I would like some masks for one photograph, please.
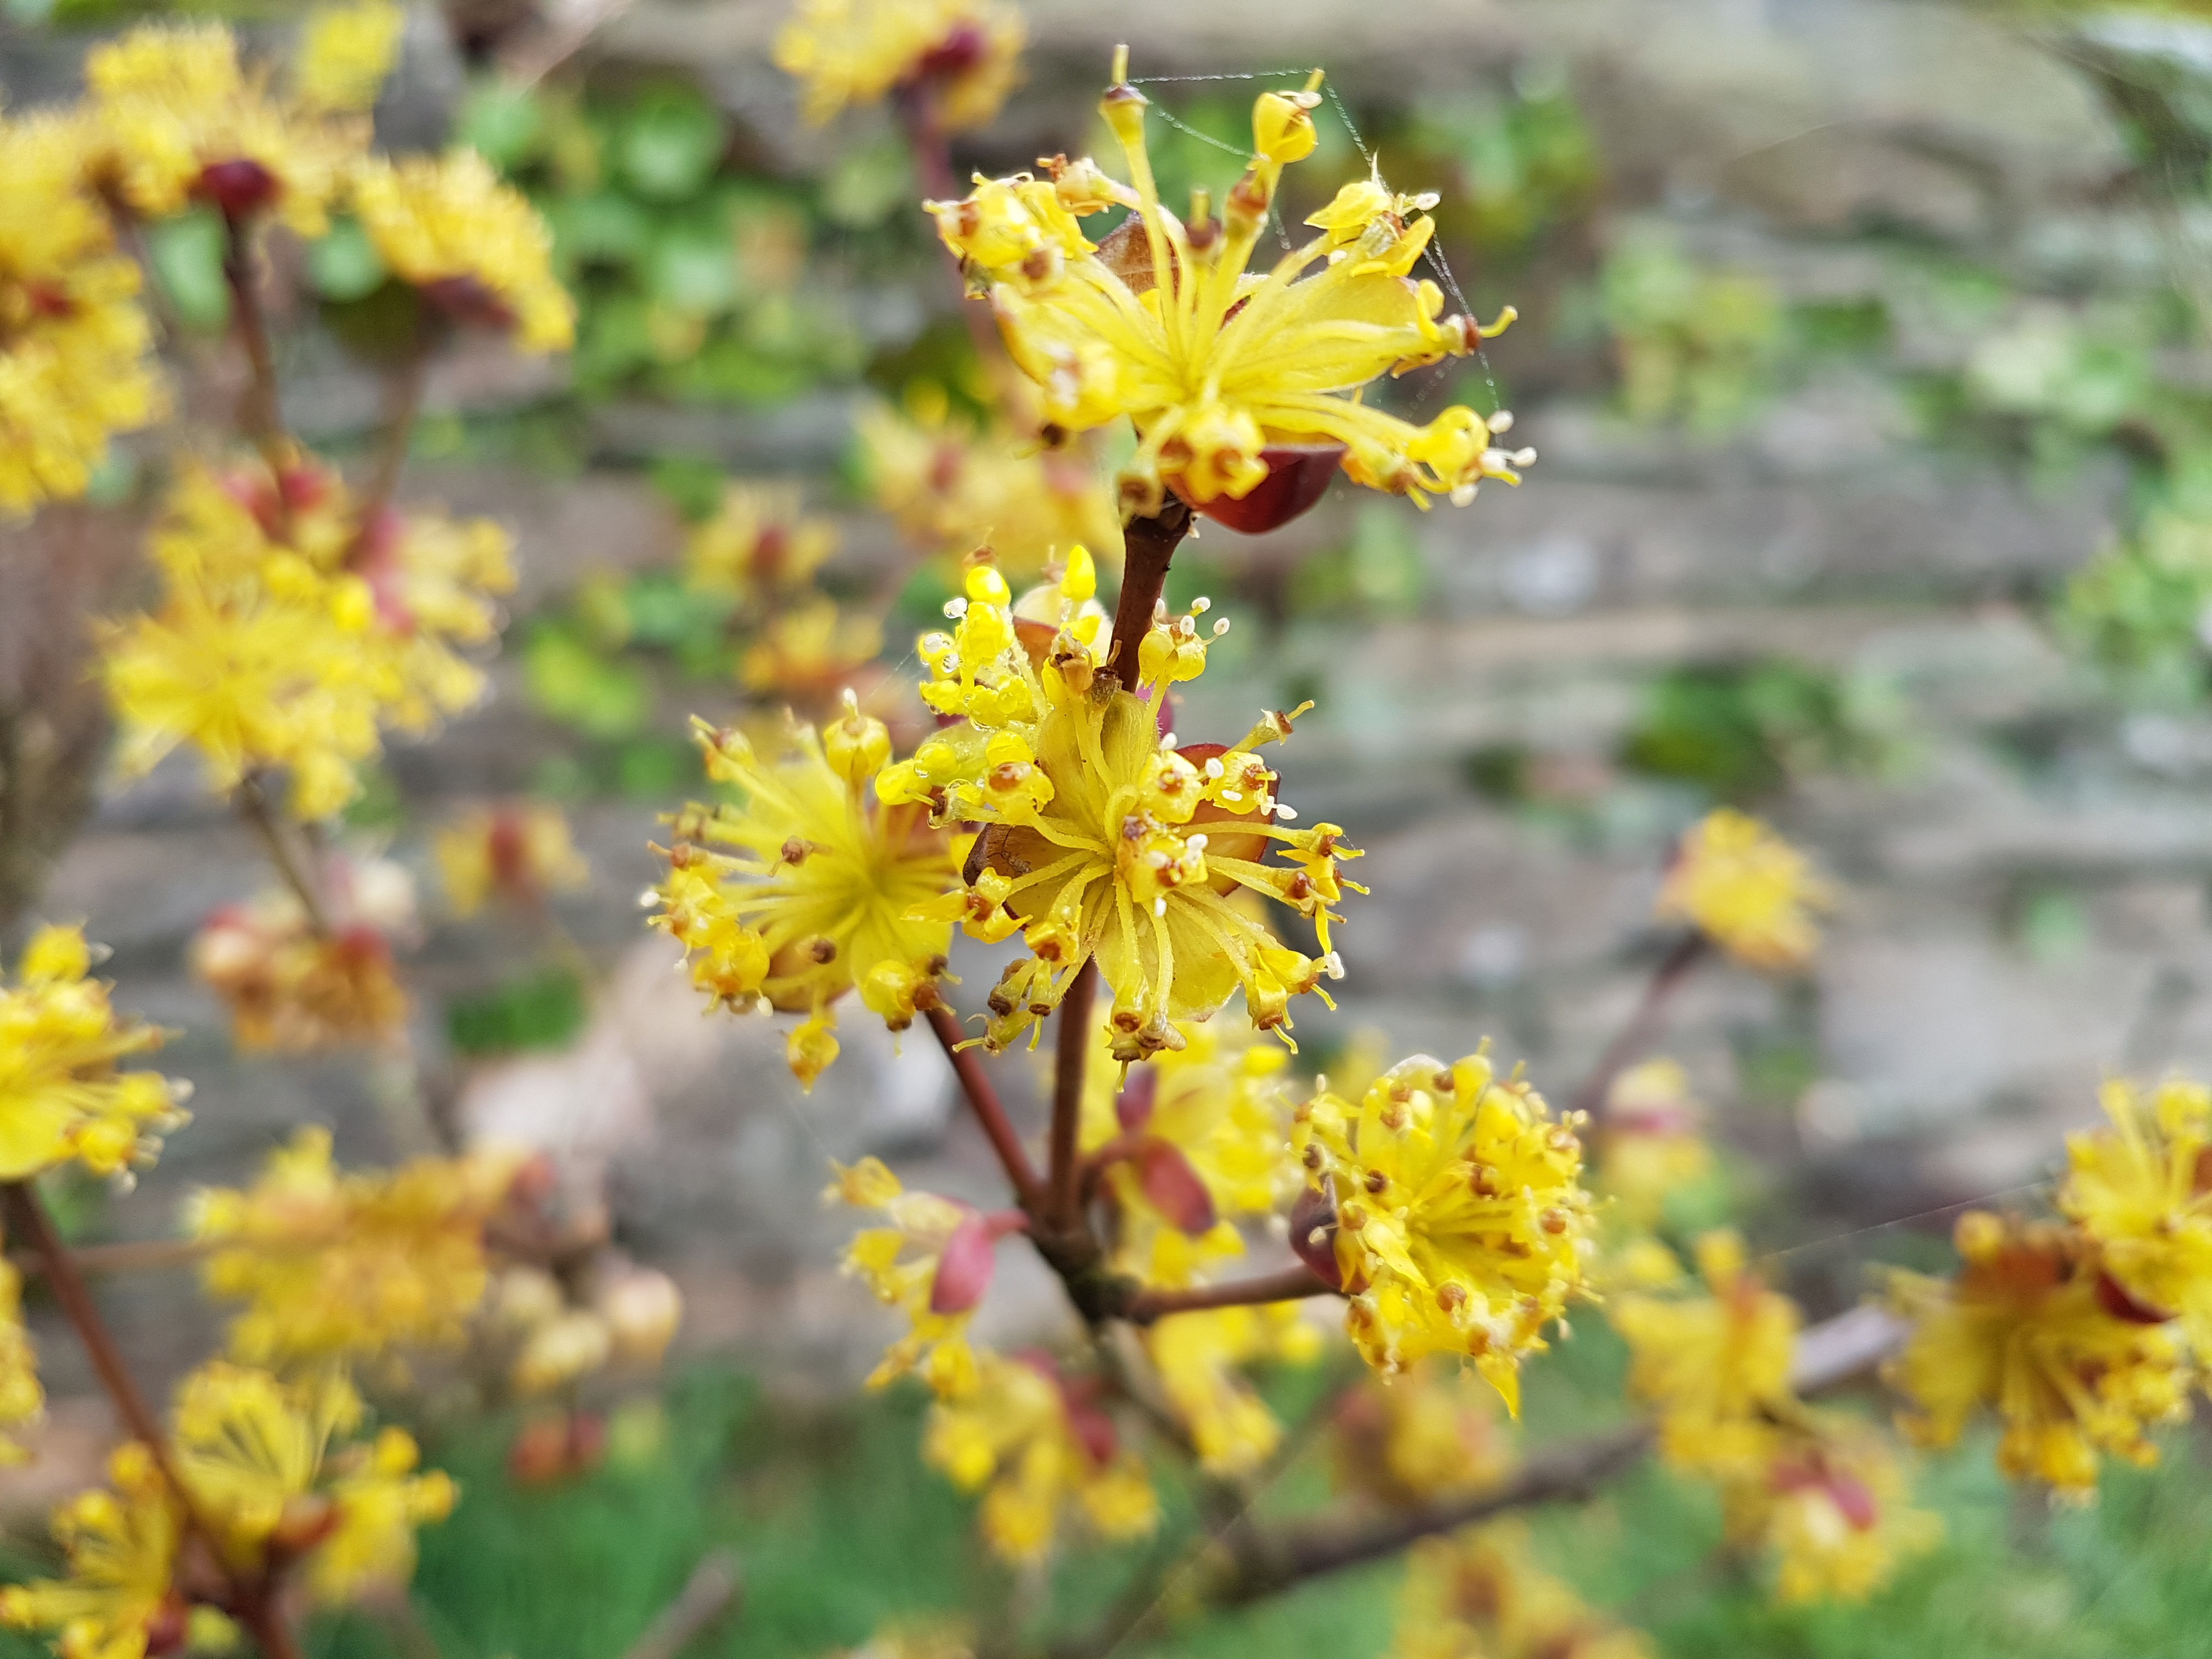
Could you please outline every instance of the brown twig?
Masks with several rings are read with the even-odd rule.
[[[331,933],[328,915],[312,872],[299,858],[284,835],[279,817],[269,799],[262,774],[255,771],[241,780],[235,793],[240,815],[259,834],[276,870],[301,903],[311,928],[318,937],[328,939]]]
[[[158,1271],[189,1265],[221,1247],[214,1242],[197,1239],[159,1239],[77,1246],[70,1253],[79,1273],[90,1277],[145,1271]],[[10,1255],[11,1263],[27,1275],[43,1274],[46,1270],[45,1259],[33,1253]]]
[[[377,521],[392,500],[408,455],[412,431],[421,408],[433,348],[428,328],[418,323],[418,334],[403,362],[392,372],[386,382],[385,418],[373,469],[362,496],[356,538],[356,546],[374,533]]]
[[[728,1551],[714,1551],[701,1559],[681,1591],[627,1650],[623,1659],[674,1659],[690,1642],[741,1601],[743,1586],[736,1557]]]
[[[895,100],[927,200],[950,202],[961,200],[968,193],[960,185],[951,161],[950,141],[939,118],[933,90],[924,82],[900,88]],[[970,299],[958,266],[953,266],[954,298],[981,368],[993,382],[994,394],[1002,393],[1010,366],[995,325],[984,307]]]
[[[1091,1017],[1097,978],[1096,958],[1087,958],[1065,992],[1057,1012],[1054,1082],[1049,1140],[1048,1202],[1051,1224],[1072,1229],[1081,1223],[1082,1160],[1079,1155],[1079,1137],[1086,1073],[1093,1036]]]
[[[1188,1311],[1269,1304],[1337,1293],[1310,1267],[1301,1264],[1268,1274],[1188,1288],[1139,1290],[1127,1298],[1117,1312],[1133,1323],[1149,1324],[1168,1316]]]
[[[1703,960],[1708,947],[1704,933],[1692,931],[1678,941],[1659,963],[1631,1018],[1612,1041],[1574,1098],[1574,1109],[1586,1114],[1594,1124],[1602,1117],[1610,1090],[1618,1075],[1656,1036],[1668,1002],[1695,966]]]
[[[236,1616],[266,1659],[303,1659],[296,1638],[279,1610],[272,1587],[263,1586],[237,1609]]]
[[[225,215],[226,241],[222,269],[231,294],[234,322],[249,363],[250,381],[240,400],[237,417],[240,431],[257,447],[273,475],[280,474],[290,460],[285,444],[278,388],[269,335],[255,278],[249,219],[240,215]],[[276,510],[284,511],[280,490]]]
[[[1175,550],[1191,529],[1192,510],[1180,498],[1170,494],[1156,514],[1130,520],[1124,527],[1125,560],[1106,669],[1119,675],[1125,684],[1134,684],[1138,672],[1137,657],[1139,643],[1151,626]]]
[[[971,1049],[962,1046],[964,1039],[957,1019],[945,1007],[930,1008],[926,1017],[945,1050],[971,1108],[999,1158],[1023,1209],[1035,1214],[1042,1208],[1045,1191],[1000,1098]]]

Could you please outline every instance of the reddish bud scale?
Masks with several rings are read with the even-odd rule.
[[[2107,1272],[2100,1270],[2095,1281],[2095,1292],[2100,1307],[2111,1316],[2129,1323],[2155,1326],[2169,1322],[2175,1316],[2136,1297]]]
[[[969,1210],[946,1240],[933,1283],[929,1306],[932,1312],[944,1316],[969,1311],[981,1303],[994,1275],[996,1234],[989,1219],[979,1212]]]
[[[203,168],[191,194],[210,204],[233,222],[244,220],[273,204],[282,191],[281,180],[260,162],[245,157],[208,164]]]
[[[1139,1186],[1147,1201],[1180,1231],[1194,1237],[1213,1228],[1218,1216],[1211,1194],[1181,1149],[1160,1137],[1146,1137],[1133,1158]]]

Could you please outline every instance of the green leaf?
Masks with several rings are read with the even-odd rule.
[[[694,89],[670,86],[646,94],[623,121],[617,137],[616,162],[622,175],[640,194],[655,200],[676,201],[696,194],[713,174],[726,146],[726,129],[721,112]]]
[[[731,309],[739,295],[735,249],[726,225],[711,215],[690,216],[664,226],[649,245],[642,273],[648,294],[659,303],[691,316],[717,317]]]
[[[652,223],[645,209],[617,190],[605,189],[585,195],[555,199],[544,210],[559,257],[572,267],[596,264],[623,270],[635,265],[652,240]]]
[[[840,155],[823,185],[819,207],[830,222],[847,228],[863,229],[877,226],[919,193],[914,180],[912,161],[906,146],[887,137],[876,144],[849,150]]]
[[[652,712],[653,696],[649,682],[639,667],[599,656],[570,629],[557,623],[541,623],[533,629],[525,649],[525,681],[532,702],[547,716],[596,738],[619,739],[642,729]]]
[[[496,78],[478,81],[468,89],[454,118],[453,142],[476,149],[503,173],[512,173],[538,157],[546,133],[544,111],[537,96],[530,90]]]
[[[220,217],[211,209],[196,208],[148,227],[145,238],[149,262],[155,277],[178,317],[191,329],[213,332],[227,325],[231,301],[222,270],[225,235]]]
[[[454,1050],[467,1056],[483,1056],[563,1047],[583,1029],[589,1014],[588,999],[580,977],[566,968],[554,968],[508,981],[486,994],[454,1000],[447,1008],[448,1033]]]
[[[385,281],[388,270],[371,237],[357,219],[347,215],[333,220],[327,234],[309,245],[307,257],[309,275],[318,292],[326,299],[341,301],[362,300]]]

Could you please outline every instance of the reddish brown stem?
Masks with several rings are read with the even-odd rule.
[[[70,1253],[80,1273],[92,1276],[173,1268],[194,1262],[217,1247],[213,1243],[195,1239],[160,1239],[81,1246]],[[11,1258],[15,1267],[27,1274],[42,1274],[46,1270],[44,1259],[34,1254]]]
[[[1065,993],[1058,1010],[1054,1079],[1048,1162],[1050,1218],[1053,1225],[1073,1229],[1081,1220],[1082,1161],[1079,1151],[1084,1091],[1093,1032],[1091,1017],[1097,978],[1096,958],[1086,959]]]
[[[394,495],[409,452],[410,435],[421,408],[432,346],[427,325],[417,323],[418,333],[404,362],[392,372],[386,386],[385,421],[374,467],[363,494],[356,538],[357,545],[375,532],[376,521]]]
[[[311,867],[301,860],[286,837],[277,814],[269,799],[263,776],[251,772],[241,781],[235,793],[241,816],[259,835],[276,869],[303,906],[311,930],[319,938],[329,939],[332,929]]]
[[[279,474],[290,459],[285,446],[273,355],[255,277],[249,222],[244,216],[231,215],[225,217],[226,241],[222,269],[231,295],[234,323],[248,361],[251,379],[239,405],[238,420],[241,431],[258,448],[273,475]],[[280,488],[276,496],[278,513],[285,511]]]
[[[1119,675],[1125,685],[1133,685],[1137,680],[1139,645],[1151,626],[1176,550],[1191,529],[1192,510],[1180,498],[1170,494],[1156,514],[1130,520],[1124,527],[1125,562],[1106,669]]]
[[[896,101],[927,200],[951,202],[962,199],[968,193],[961,187],[952,165],[949,137],[938,118],[934,97],[926,84],[902,88]],[[984,307],[970,299],[957,266],[953,269],[956,301],[982,369],[995,383],[1008,370],[1003,343]]]
[[[41,1262],[44,1276],[82,1345],[127,1433],[147,1446],[160,1470],[202,1534],[213,1536],[198,1521],[190,1492],[181,1480],[161,1421],[137,1385],[67,1246],[32,1182],[16,1180],[4,1184],[5,1206],[10,1224],[26,1238]]]
[[[963,1036],[958,1022],[948,1010],[941,1006],[927,1010],[927,1018],[942,1045],[970,1106],[1004,1168],[1022,1208],[1034,1215],[1042,1208],[1045,1190],[1000,1099],[971,1048],[963,1048]]]
[[[1170,1315],[1188,1311],[1274,1303],[1337,1293],[1309,1267],[1302,1264],[1272,1273],[1237,1280],[1187,1288],[1140,1290],[1129,1297],[1120,1310],[1121,1316],[1136,1324],[1148,1324]]]
[[[1702,933],[1692,932],[1680,939],[1660,963],[1629,1021],[1610,1043],[1574,1098],[1574,1109],[1586,1114],[1593,1123],[1601,1119],[1612,1085],[1620,1072],[1656,1037],[1668,1002],[1706,952],[1706,941]]]
[[[278,1609],[272,1587],[266,1587],[239,1611],[239,1622],[246,1629],[265,1659],[302,1659],[301,1652],[294,1633]]]

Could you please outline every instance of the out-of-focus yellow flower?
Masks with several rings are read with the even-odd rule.
[[[981,125],[992,119],[1018,77],[1018,54],[1026,33],[1018,12],[996,0],[801,0],[774,43],[775,64],[805,83],[805,118],[813,125],[823,124],[848,107],[873,104],[895,89],[916,89],[928,99],[927,118],[939,131],[958,131]]]
[[[661,908],[652,922],[684,946],[696,987],[735,1012],[761,1006],[810,1015],[791,1038],[793,1072],[809,1086],[836,1054],[831,1003],[857,985],[866,1004],[898,1030],[937,1001],[933,981],[943,970],[951,928],[946,921],[912,919],[913,911],[943,892],[955,877],[945,841],[918,806],[871,798],[871,786],[890,758],[890,738],[883,725],[850,708],[821,732],[792,723],[782,757],[764,762],[741,732],[696,723],[711,780],[743,789],[743,806],[690,806],[673,818],[669,874],[653,891]]]
[[[1537,1565],[1525,1528],[1508,1520],[1417,1545],[1406,1578],[1392,1659],[1653,1659],[1654,1649],[1641,1633],[1618,1625],[1586,1605],[1571,1586]]]
[[[556,805],[532,802],[509,802],[470,809],[437,835],[435,852],[449,906],[455,916],[471,917],[492,896],[523,908],[540,906],[550,892],[580,888],[589,880],[589,866],[575,846],[566,816]]]
[[[160,1048],[166,1034],[157,1028],[116,1015],[106,983],[88,978],[93,957],[79,927],[48,927],[33,935],[18,961],[15,984],[0,986],[0,1180],[22,1180],[74,1160],[101,1176],[153,1163],[163,1136],[185,1122],[185,1086],[151,1072],[119,1072],[117,1062]]]
[[[332,1463],[327,1492],[337,1519],[307,1564],[307,1581],[314,1599],[326,1606],[343,1605],[406,1584],[412,1577],[418,1555],[416,1535],[421,1528],[448,1517],[459,1497],[454,1483],[441,1470],[415,1474],[420,1450],[412,1437],[397,1427],[386,1427],[368,1444],[349,1448]]]
[[[1145,1069],[1127,1073],[1110,1063],[1116,1034],[1109,1013],[1101,1017],[1101,1043],[1087,1070],[1079,1146],[1087,1156],[1111,1147],[1120,1155],[1106,1165],[1102,1185],[1119,1209],[1117,1266],[1151,1285],[1187,1286],[1209,1264],[1244,1254],[1244,1243],[1234,1218],[1270,1216],[1295,1194],[1304,1181],[1285,1146],[1292,1101],[1287,1085],[1288,1054],[1279,1045],[1256,1041],[1254,1030],[1206,1022],[1177,1022],[1178,1046],[1164,1047]],[[1160,1172],[1158,1160],[1171,1155],[1202,1190],[1202,1201],[1178,1176]],[[1206,1213],[1197,1218],[1188,1212],[1194,1203]]]
[[[0,1588],[0,1620],[16,1628],[53,1630],[64,1659],[145,1659],[150,1649],[170,1650],[184,1637],[187,1616],[185,1603],[172,1583],[183,1528],[180,1513],[148,1449],[134,1441],[118,1449],[108,1461],[111,1490],[99,1489],[80,1494],[57,1510],[52,1528],[68,1559],[68,1577]]]
[[[2192,1080],[2174,1079],[2146,1092],[2124,1079],[2107,1082],[2100,1096],[2112,1127],[2069,1136],[2069,1166],[2058,1204],[2098,1243],[2104,1271],[2129,1302],[2149,1316],[2179,1316],[2200,1360],[2212,1357],[2212,1091]]]
[[[457,149],[442,157],[410,157],[394,162],[377,158],[363,162],[350,177],[350,204],[385,264],[441,313],[458,321],[511,332],[520,349],[532,352],[565,351],[574,341],[574,306],[552,272],[550,234],[534,206],[472,149]]]
[[[739,680],[750,691],[779,696],[803,704],[819,703],[852,680],[855,672],[879,653],[882,645],[881,626],[873,617],[842,612],[833,599],[823,595],[775,614],[744,654],[739,667]]]
[[[1759,818],[1723,807],[1708,815],[1685,835],[1667,874],[1655,908],[1660,919],[1690,922],[1721,949],[1748,966],[1769,971],[1792,971],[1808,963],[1820,940],[1811,913],[1832,904],[1832,890],[1803,855]]]
[[[246,905],[227,907],[212,914],[191,942],[191,969],[225,1003],[231,1015],[234,1040],[242,1050],[304,1053],[354,1043],[388,1042],[403,1030],[410,1004],[392,965],[394,939],[411,927],[414,913],[411,880],[403,868],[387,860],[330,858],[322,862],[324,899],[331,932],[319,935],[297,897],[288,889],[271,890]]]
[[[1596,1177],[1592,1187],[1600,1196],[1611,1200],[1611,1218],[1625,1231],[1644,1233],[1660,1224],[1668,1194],[1703,1178],[1712,1168],[1712,1152],[1698,1131],[1704,1112],[1690,1092],[1687,1077],[1677,1061],[1662,1057],[1625,1069],[1613,1082],[1595,1143]]]
[[[834,1656],[832,1659],[973,1659],[974,1647],[971,1633],[963,1621],[951,1620],[903,1622],[879,1626],[866,1643]]]
[[[483,1229],[512,1182],[514,1159],[489,1152],[454,1159],[422,1158],[389,1172],[342,1173],[333,1166],[329,1131],[308,1127],[267,1159],[259,1179],[249,1189],[207,1189],[195,1195],[189,1217],[192,1237],[216,1247],[202,1269],[210,1295],[247,1304],[230,1325],[230,1351],[241,1360],[264,1364],[377,1355],[394,1347],[457,1344],[487,1287]]]
[[[1253,1473],[1281,1443],[1281,1425],[1237,1368],[1266,1360],[1305,1364],[1319,1354],[1320,1334],[1291,1304],[1237,1307],[1180,1314],[1159,1321],[1146,1333],[1146,1345],[1171,1408],[1188,1431],[1200,1467],[1215,1475],[1233,1476]]]
[[[978,1384],[978,1360],[967,1339],[968,1328],[991,1278],[993,1247],[1007,1218],[986,1217],[973,1206],[928,1193],[907,1191],[888,1167],[871,1156],[849,1167],[836,1165],[836,1181],[824,1191],[823,1199],[878,1212],[888,1224],[860,1230],[846,1250],[842,1271],[865,1283],[879,1301],[907,1316],[910,1329],[892,1344],[866,1382],[871,1388],[884,1388],[903,1375],[917,1374],[943,1399],[973,1395]]]
[[[1369,1378],[1347,1395],[1335,1414],[1336,1473],[1341,1485],[1395,1505],[1419,1508],[1438,1498],[1464,1492],[1499,1480],[1513,1465],[1513,1453],[1498,1428],[1497,1395],[1474,1374],[1456,1363],[1434,1358],[1418,1362],[1394,1379]]]
[[[1110,560],[1119,557],[1121,533],[1111,495],[1085,455],[1046,446],[997,424],[972,429],[952,416],[945,394],[933,386],[910,392],[902,410],[872,404],[855,420],[859,447],[875,505],[895,518],[908,543],[924,554],[957,558],[976,547],[988,544],[1002,568],[1032,579],[1073,547],[1083,546]]]
[[[2086,1498],[2094,1493],[2100,1451],[2148,1467],[2159,1455],[2146,1429],[2186,1416],[2190,1374],[2175,1329],[2109,1290],[2087,1237],[2070,1228],[1969,1211],[1958,1222],[1954,1238],[1964,1263],[1948,1281],[1900,1271],[1893,1276],[1892,1301],[1915,1325],[1912,1340],[1888,1375],[1916,1407],[1902,1425],[1914,1437],[1936,1445],[1953,1444],[1979,1407],[1993,1407],[2002,1422],[1999,1466],[2014,1479],[2041,1479],[2063,1496]]]
[[[374,601],[376,625],[369,637],[372,656],[381,670],[377,690],[381,718],[403,731],[419,737],[481,701],[487,683],[483,669],[462,653],[490,645],[497,637],[501,618],[497,599],[515,586],[511,536],[489,519],[455,520],[437,513],[400,514],[386,509],[352,544],[347,567],[367,582]]]
[[[44,1395],[36,1368],[36,1352],[21,1317],[21,1276],[13,1264],[0,1257],[0,1467],[25,1462],[29,1455],[11,1434],[37,1422],[43,1413]]]
[[[52,116],[0,117],[0,508],[20,513],[46,500],[82,496],[113,434],[142,426],[160,413],[165,398],[153,362],[151,326],[137,299],[142,281],[136,264],[115,252],[107,219],[80,184],[82,125]]]
[[[1202,672],[1206,643],[1193,614],[1152,627],[1125,667],[1130,689],[1117,689],[1101,671],[1103,619],[1090,608],[1096,574],[1087,552],[1073,549],[1057,583],[1016,605],[1002,575],[988,562],[970,568],[954,632],[925,635],[917,648],[930,673],[922,698],[939,715],[966,714],[966,726],[943,728],[878,784],[887,799],[927,801],[940,819],[982,825],[954,912],[971,933],[1002,939],[1018,923],[1030,953],[1010,964],[990,995],[986,1045],[1003,1050],[1056,1006],[1084,963],[1095,959],[1114,1000],[1112,1056],[1126,1063],[1181,1042],[1174,1021],[1207,1018],[1241,988],[1254,1023],[1262,1030],[1286,1030],[1289,1000],[1342,970],[1331,943],[1332,906],[1358,885],[1342,878],[1341,862],[1358,855],[1334,823],[1289,829],[1297,814],[1275,799],[1276,777],[1254,751],[1289,734],[1292,714],[1267,714],[1235,746],[1170,744],[1158,713],[1170,685]],[[1286,947],[1233,899],[1239,894],[1280,901],[1313,921],[1324,956],[1317,960]]]
[[[1039,1561],[1049,1552],[1068,1506],[1077,1506],[1093,1530],[1109,1540],[1145,1536],[1158,1524],[1158,1502],[1140,1458],[1120,1446],[1110,1418],[1035,1362],[980,1354],[977,1386],[963,1398],[933,1405],[925,1433],[923,1455],[964,1492],[985,1491],[981,1525],[993,1551],[1012,1562]]]
[[[509,1369],[509,1382],[517,1394],[526,1397],[547,1394],[566,1387],[605,1366],[613,1356],[613,1329],[605,1319],[593,1310],[567,1308],[529,1331]]]
[[[1335,1266],[1348,1301],[1347,1328],[1367,1362],[1388,1375],[1431,1352],[1465,1354],[1517,1416],[1520,1357],[1547,1346],[1541,1333],[1587,1285],[1592,1228],[1589,1195],[1578,1185],[1583,1154],[1574,1114],[1555,1121],[1541,1097],[1519,1074],[1500,1080],[1486,1051],[1449,1065],[1423,1054],[1397,1063],[1371,1085],[1358,1107],[1325,1092],[1297,1109],[1291,1142],[1319,1191],[1333,1194],[1336,1211]]]
[[[1768,1289],[1747,1268],[1742,1242],[1733,1231],[1708,1232],[1698,1241],[1696,1254],[1707,1294],[1672,1299],[1642,1294],[1622,1296],[1608,1309],[1611,1321],[1632,1350],[1629,1389],[1655,1410],[1660,1421],[1662,1453],[1676,1468],[1717,1478],[1742,1478],[1758,1474],[1773,1449],[1778,1412],[1786,1414],[1791,1405],[1790,1375],[1801,1316],[1790,1298]]]
[[[301,235],[320,235],[327,226],[327,212],[347,169],[365,154],[370,134],[366,118],[295,106],[270,93],[266,72],[240,66],[235,40],[218,25],[147,25],[94,48],[87,56],[88,177],[141,215],[162,218],[197,201],[208,202],[236,221],[272,208]]]
[[[365,111],[373,107],[399,55],[405,23],[404,11],[391,0],[354,0],[353,3],[329,6],[313,12],[304,26],[295,63],[295,81],[302,100],[312,107],[333,111]]]
[[[1810,1419],[1816,1427],[1792,1437],[1757,1483],[1729,1488],[1723,1498],[1731,1534],[1739,1543],[1767,1551],[1774,1559],[1776,1598],[1785,1604],[1863,1600],[1887,1584],[1899,1563],[1935,1546],[1943,1529],[1937,1516],[1910,1507],[1908,1482],[1896,1454],[1878,1431],[1825,1413]]]
[[[696,591],[725,596],[743,606],[758,605],[769,598],[807,591],[818,568],[837,550],[837,528],[829,520],[805,515],[798,486],[734,483],[726,485],[714,515],[693,528],[686,542],[683,569],[685,585]]]
[[[1214,216],[1209,195],[1195,191],[1188,222],[1159,202],[1144,137],[1146,99],[1126,81],[1126,52],[1101,107],[1126,155],[1133,188],[1109,179],[1093,161],[1054,161],[1051,178],[981,179],[964,200],[927,204],[975,292],[989,296],[1013,362],[1042,390],[1046,419],[1073,432],[1130,417],[1138,445],[1119,482],[1124,516],[1157,513],[1169,487],[1195,505],[1248,497],[1271,477],[1271,445],[1342,444],[1353,482],[1425,501],[1431,492],[1464,501],[1486,477],[1515,482],[1533,453],[1510,456],[1495,446],[1510,420],[1454,406],[1419,428],[1360,401],[1359,390],[1379,377],[1474,352],[1511,316],[1485,331],[1467,317],[1442,315],[1442,290],[1410,275],[1433,233],[1432,198],[1395,198],[1376,180],[1352,183],[1309,222],[1322,233],[1259,276],[1245,270],[1272,214],[1283,167],[1313,153],[1319,72],[1300,90],[1262,93],[1253,108],[1254,161]],[[1133,226],[1094,245],[1081,230],[1080,217],[1117,207],[1134,210]]]

